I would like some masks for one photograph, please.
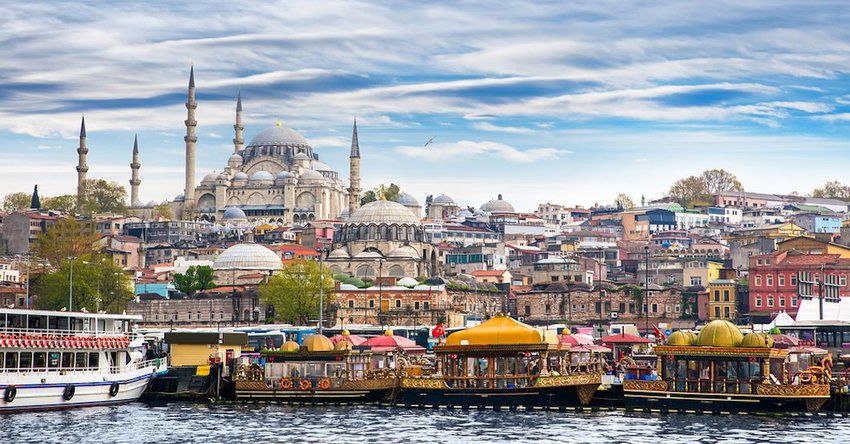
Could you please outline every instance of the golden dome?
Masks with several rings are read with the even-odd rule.
[[[774,343],[773,338],[768,335],[753,332],[753,333],[746,334],[741,342],[740,346],[745,347],[750,347],[769,348],[773,347]]]
[[[724,320],[716,320],[708,323],[699,333],[697,341],[697,345],[707,346],[730,347],[739,345],[743,339],[743,335],[739,329],[735,325],[728,321]]]
[[[297,342],[295,342],[290,340],[285,342],[281,345],[281,346],[279,350],[282,352],[296,352],[298,351],[300,347]]]
[[[352,346],[351,342],[343,340],[338,342],[334,345],[334,350],[336,351],[340,351],[351,350]]]
[[[394,335],[391,329],[388,329],[384,331],[383,335],[386,336],[394,336]]]
[[[690,335],[686,332],[681,330],[672,333],[666,340],[666,345],[671,346],[690,346],[694,344],[696,338],[692,335]]]
[[[318,334],[314,334],[306,337],[303,342],[301,346],[302,350],[305,350],[309,352],[325,352],[334,350],[334,347],[332,343],[326,336]]]
[[[469,345],[502,345],[525,344],[543,344],[541,333],[532,327],[500,314],[474,327],[450,334],[446,339],[446,345],[450,346]]]
[[[350,331],[347,329],[345,329],[341,332],[341,336],[350,336]]]

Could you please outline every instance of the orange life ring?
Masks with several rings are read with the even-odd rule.
[[[326,378],[319,380],[318,386],[320,389],[325,390],[329,389],[331,385],[330,380]]]
[[[291,378],[281,378],[280,381],[280,387],[285,390],[287,390],[292,389],[293,385],[293,382]]]
[[[308,390],[312,387],[312,383],[307,379],[301,379],[299,383],[299,388],[304,391]]]

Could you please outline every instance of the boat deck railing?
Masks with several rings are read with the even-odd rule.
[[[32,374],[48,376],[64,375],[68,374],[83,375],[100,375],[105,373],[112,374],[120,374],[138,370],[158,368],[164,364],[164,358],[157,358],[136,362],[132,362],[128,364],[103,368],[99,367],[62,367],[64,366],[50,367],[18,368],[0,368],[0,374],[14,374],[25,375]]]
[[[139,336],[136,332],[131,332],[116,331],[110,332],[105,331],[83,330],[46,329],[23,328],[0,328],[0,338],[5,335],[20,336],[48,336],[71,337],[93,337],[116,338],[121,337],[133,339]]]

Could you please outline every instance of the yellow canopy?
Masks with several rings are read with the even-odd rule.
[[[334,347],[330,340],[326,336],[318,334],[314,334],[306,337],[301,345],[301,349],[310,352],[322,352],[333,351]]]
[[[451,346],[474,345],[504,345],[527,344],[544,344],[543,339],[540,331],[532,327],[506,316],[500,314],[474,327],[450,334],[446,340],[446,345]]]
[[[726,320],[714,320],[705,325],[698,335],[697,344],[703,346],[731,347],[740,345],[743,339],[743,335],[737,326]]]

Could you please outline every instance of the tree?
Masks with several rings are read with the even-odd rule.
[[[6,195],[4,198],[2,208],[4,213],[11,213],[17,211],[22,211],[30,208],[31,199],[31,195],[23,192],[14,192]]]
[[[165,219],[169,219],[167,220],[173,219],[173,213],[170,206],[166,203],[162,203],[155,206],[154,209],[154,213],[156,217],[159,217]]]
[[[433,195],[427,195],[425,201],[425,210],[426,216],[429,212],[430,206],[432,205],[433,201]]]
[[[110,182],[100,179],[87,179],[83,184],[81,196],[76,209],[77,213],[86,215],[101,214],[124,214],[127,210],[125,202],[126,198],[126,191],[124,187],[115,182]]]
[[[215,287],[213,272],[212,268],[208,266],[190,266],[187,270],[185,274],[176,273],[173,277],[173,283],[178,291],[187,294],[192,294],[199,291],[207,290]]]
[[[363,194],[360,200],[360,205],[362,206],[368,203],[373,202],[377,200],[377,195],[375,191],[371,190],[366,190]]]
[[[53,210],[72,212],[76,205],[76,195],[59,195],[61,196],[45,197],[41,199],[42,208]]]
[[[81,257],[95,253],[94,243],[97,239],[97,235],[78,222],[72,217],[67,217],[59,220],[45,232],[40,234],[33,245],[33,252],[35,256],[48,260],[51,265],[59,268],[69,257]]]
[[[35,209],[40,209],[41,207],[41,201],[38,192],[38,187],[39,186],[35,185],[31,200],[30,207],[30,208]]]
[[[624,193],[619,193],[615,199],[614,203],[617,208],[628,210],[634,208],[635,204],[633,200],[628,195]]]
[[[64,262],[52,272],[40,276],[39,280],[31,284],[32,289],[39,293],[36,303],[36,308],[50,310],[59,310],[64,307],[78,312],[83,308],[90,312],[103,311],[119,313],[126,309],[126,303],[133,294],[129,277],[108,256],[100,254],[87,254]],[[71,273],[73,267],[73,305],[69,308],[70,298]]]
[[[391,183],[388,187],[382,184],[371,190],[366,191],[361,198],[361,206],[367,203],[375,201],[382,197],[386,200],[397,202],[400,196],[401,192],[400,188],[395,184]]]
[[[711,169],[703,172],[701,176],[705,183],[708,194],[713,194],[711,195],[732,191],[738,191],[743,192],[744,188],[736,176],[722,169]]]
[[[324,304],[324,310],[328,311],[332,294],[334,290],[334,285],[331,270],[325,269],[323,273],[323,279],[319,279],[319,263],[311,260],[298,259],[286,264],[281,271],[259,287],[260,296],[266,303],[274,307],[276,320],[297,325],[307,325],[311,319],[315,319],[318,315],[319,309],[319,288],[323,288]]]
[[[708,198],[708,191],[705,182],[701,177],[695,176],[690,176],[676,181],[671,187],[669,191],[669,197],[680,204],[684,207],[691,207],[694,202]]]
[[[838,200],[850,201],[850,187],[837,181],[827,181],[823,187],[812,190],[811,196],[817,198],[840,199]]]

